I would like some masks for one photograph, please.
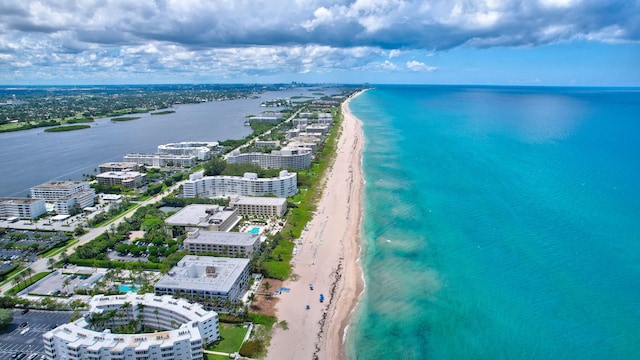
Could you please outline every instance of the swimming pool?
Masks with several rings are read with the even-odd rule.
[[[135,285],[130,285],[120,284],[118,288],[120,292],[137,292],[139,289],[139,287]]]
[[[247,231],[247,233],[258,234],[260,232],[260,228],[256,227],[253,228]]]

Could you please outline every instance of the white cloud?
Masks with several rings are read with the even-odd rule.
[[[406,63],[406,67],[410,70],[416,72],[431,72],[436,70],[438,68],[431,66],[427,65],[424,63],[413,60]]]
[[[402,51],[395,49],[394,49],[390,51],[388,56],[391,60],[391,58],[395,58],[401,56],[402,52]]]
[[[640,42],[640,30],[636,16],[640,11],[640,1],[614,0],[603,2],[572,0],[541,0],[524,3],[518,0],[433,1],[407,0],[275,0],[260,4],[253,0],[147,0],[19,1],[0,0],[0,78],[7,78],[17,70],[52,73],[52,69],[79,74],[83,71],[134,71],[145,72],[145,67],[160,68],[164,71],[224,73],[229,74],[249,73],[338,71],[371,67],[397,69],[384,59],[396,59],[417,49],[431,53],[461,46],[482,47],[534,46],[578,39],[603,42]],[[411,60],[399,68],[405,71],[434,71],[435,67]]]

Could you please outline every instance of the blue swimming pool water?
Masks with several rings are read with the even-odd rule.
[[[121,284],[123,285],[119,285],[119,291],[122,292],[137,292],[139,288],[138,286],[132,285],[127,285]]]
[[[260,228],[256,227],[253,228],[247,231],[249,233],[256,234],[260,232]]]

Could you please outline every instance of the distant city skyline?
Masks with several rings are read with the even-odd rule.
[[[459,1],[341,0],[249,1],[128,1],[124,0],[51,2],[0,0],[0,85],[50,85],[181,83],[365,83],[587,86],[640,86],[640,71],[637,65],[640,58],[640,1],[543,0],[527,2],[511,0]]]

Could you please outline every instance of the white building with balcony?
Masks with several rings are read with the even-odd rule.
[[[129,162],[134,162],[139,165],[154,167],[194,167],[197,163],[197,156],[193,155],[158,154],[151,154],[131,153],[124,156],[124,161]]]
[[[181,299],[175,299],[170,296],[157,296],[153,294],[140,295],[133,293],[125,295],[106,296],[102,295],[93,297],[89,304],[90,308],[89,315],[67,324],[61,325],[43,334],[44,349],[47,359],[90,360],[163,360],[169,359],[188,360],[200,360],[204,359],[203,346],[219,339],[218,313],[204,310],[199,304],[193,304]],[[116,328],[133,326],[139,331],[143,329],[154,329],[158,332],[148,333],[124,334],[115,333]]]
[[[206,198],[224,197],[237,195],[242,196],[264,196],[273,195],[277,197],[288,197],[297,194],[297,174],[284,170],[280,172],[278,177],[270,178],[258,178],[257,174],[253,173],[245,173],[243,177],[235,176],[203,176],[203,172],[198,172],[190,175],[189,179],[183,183],[183,196],[186,198],[193,198],[197,197]]]
[[[233,258],[186,255],[154,286],[156,294],[163,295],[173,294],[184,297],[205,299],[210,298],[216,298],[221,301],[228,300],[233,303],[239,301],[243,296],[250,277],[249,266],[250,260],[245,258]]]
[[[123,188],[131,189],[135,189],[142,186],[146,183],[146,175],[136,171],[109,171],[97,175],[96,178],[99,184],[105,186],[120,186]]]
[[[260,197],[251,197],[231,196],[229,205],[237,209],[238,213],[242,215],[274,216],[283,217],[287,210],[287,203],[286,198]]]
[[[134,162],[110,162],[108,163],[104,163],[99,166],[99,172],[101,173],[115,171],[138,171],[138,164]]]
[[[205,253],[214,253],[223,256],[249,258],[255,253],[259,251],[260,245],[260,235],[251,233],[228,232],[210,231],[202,231],[197,229],[188,233],[186,238],[183,243],[187,251],[200,254]]]
[[[216,149],[220,146],[218,142],[180,142],[176,143],[171,143],[167,144],[159,145],[157,149],[159,154],[186,155],[192,156],[196,156],[200,160],[209,160],[211,157],[212,149]]]
[[[238,211],[232,207],[226,208],[218,205],[204,204],[192,204],[183,208],[165,220],[166,227],[181,228],[188,232],[197,229],[212,231],[228,231],[234,227],[241,219],[238,215]]]
[[[80,181],[54,181],[39,185],[30,189],[31,198],[36,199],[43,199],[45,202],[54,203],[54,209],[58,214],[65,215],[69,214],[74,207],[84,208],[93,206],[95,203],[95,191],[90,187],[88,182]]]
[[[16,218],[21,219],[34,219],[45,213],[46,211],[45,201],[43,199],[23,198],[0,198],[0,219]]]
[[[273,150],[269,153],[251,152],[253,153],[242,153],[237,150],[232,151],[227,157],[227,163],[232,164],[249,163],[258,165],[263,169],[288,169],[301,170],[309,168],[311,166],[312,154],[309,149],[299,148],[283,148],[280,150]]]

